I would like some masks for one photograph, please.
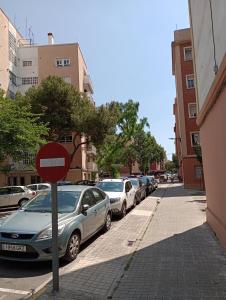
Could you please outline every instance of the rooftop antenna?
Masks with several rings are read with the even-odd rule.
[[[27,23],[27,17],[26,15],[25,26],[25,36],[26,38],[28,33],[27,30],[28,32]]]

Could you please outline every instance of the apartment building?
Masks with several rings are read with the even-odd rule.
[[[16,92],[24,93],[32,86],[38,85],[41,81],[50,75],[59,76],[66,82],[71,84],[78,90],[85,93],[93,103],[93,87],[84,58],[78,43],[64,44],[54,44],[54,38],[52,33],[48,33],[48,43],[45,45],[34,45],[31,40],[25,38],[21,35],[2,10],[0,10],[0,38],[1,42],[0,53],[0,86],[7,94],[11,99],[15,98]],[[34,155],[26,154],[21,162],[17,162],[9,161],[5,172],[0,172],[0,185],[10,184],[21,185],[37,182],[41,180],[34,169],[31,165],[34,160]],[[96,150],[94,146],[88,146],[83,145],[77,152],[72,162],[66,179],[74,181],[84,179],[91,179],[92,175],[97,171],[97,166],[95,162]],[[61,142],[69,152],[72,152],[72,140],[74,132],[62,138]]]
[[[179,175],[183,180],[185,188],[203,189],[203,175],[201,163],[197,160],[197,156],[195,150],[199,143],[199,130],[197,124],[196,125],[197,110],[194,75],[193,64],[193,58],[191,42],[191,36],[190,29],[183,29],[174,31],[174,40],[172,43],[172,72],[175,77],[176,89],[176,96],[173,108],[173,112],[175,116],[175,125],[174,129],[175,135],[175,143],[176,153],[178,157],[179,165]]]
[[[209,1],[201,0],[189,0],[190,21],[192,32],[192,42],[194,57],[195,76],[197,89],[196,90],[196,95],[199,107],[198,112],[197,122],[200,129],[200,139],[202,147],[203,161],[207,198],[207,222],[215,232],[224,247],[226,248],[226,199],[225,180],[226,160],[225,156],[226,150],[226,136],[225,132],[226,122],[226,39],[225,31],[226,21],[226,0]]]

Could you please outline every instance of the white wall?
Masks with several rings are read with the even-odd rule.
[[[26,77],[38,77],[38,50],[37,46],[24,46],[19,48],[18,49],[18,61],[19,59],[18,66],[18,76],[19,78]],[[21,93],[25,93],[26,90],[32,86],[33,85],[22,85],[22,80],[20,80],[20,83],[18,89]],[[23,67],[23,61],[32,61],[32,66],[29,66]]]
[[[190,13],[191,23],[193,34],[193,43],[195,55],[195,60],[197,80],[197,90],[199,105],[201,110],[204,103],[206,97],[211,86],[215,76],[214,69],[214,50],[213,43],[211,19],[210,8],[209,0],[190,0]],[[219,67],[226,51],[226,36],[225,32],[226,24],[226,0],[211,0],[212,5],[213,19],[214,31],[216,50],[216,59],[218,67]]]

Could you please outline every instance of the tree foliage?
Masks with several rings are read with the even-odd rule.
[[[107,138],[98,155],[98,165],[102,168],[108,169],[110,171],[114,165],[121,164],[129,167],[129,171],[131,174],[133,164],[137,161],[141,171],[146,174],[152,162],[157,161],[162,161],[165,157],[165,150],[159,145],[158,145],[155,139],[150,133],[145,131],[145,129],[150,127],[146,118],[140,119],[138,117],[139,107],[139,103],[129,99],[128,102],[119,104],[120,106],[119,111],[120,113],[117,124],[117,132],[108,139]]]
[[[0,125],[1,123],[0,132],[0,160],[3,160],[10,156],[14,160],[21,160],[23,153],[35,153],[41,144],[45,143],[45,138],[48,134],[48,129],[44,123],[40,122],[40,116],[32,113],[30,105],[19,100],[14,100],[8,99],[3,96],[3,92],[0,92]]]
[[[97,107],[87,98],[85,94],[78,91],[70,84],[64,82],[61,78],[54,76],[49,76],[47,79],[43,80],[39,86],[30,88],[27,92],[24,97],[20,96],[22,102],[30,103],[33,112],[41,115],[39,121],[41,122],[48,123],[49,129],[49,134],[48,139],[57,141],[67,133],[76,132],[73,138],[73,142],[74,148],[71,154],[71,160],[81,144],[87,144],[91,142],[97,147],[102,144],[106,136],[106,135],[114,133],[116,129],[116,124],[119,114],[119,107],[116,102],[108,103],[99,107]],[[86,138],[82,140],[76,137],[81,136]]]

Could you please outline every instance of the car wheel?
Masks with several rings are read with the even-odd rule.
[[[28,199],[24,199],[26,198],[19,200],[18,205],[21,207],[28,202]]]
[[[137,205],[140,204],[141,200],[141,195],[138,196],[137,194],[135,198],[136,198],[136,203]]]
[[[106,232],[110,230],[111,226],[111,215],[109,211],[106,217],[105,222],[103,229],[103,232]]]
[[[126,216],[126,204],[124,201],[121,208],[120,217],[122,218]]]
[[[135,208],[138,202],[136,195],[134,198],[133,206],[131,207]]]
[[[81,239],[79,234],[78,232],[74,232],[71,236],[68,242],[68,243],[67,247],[66,252],[63,258],[65,261],[70,262],[74,260],[77,256],[79,252],[80,247],[80,243]]]

